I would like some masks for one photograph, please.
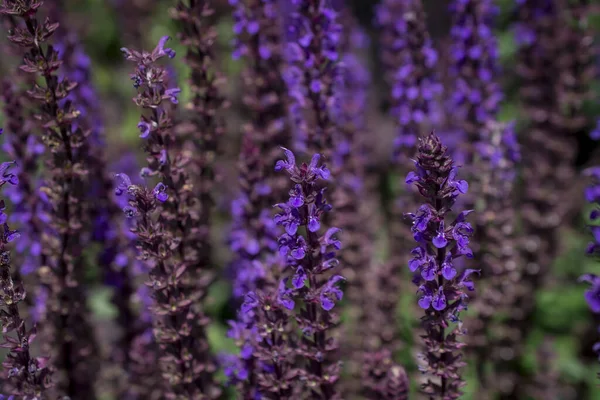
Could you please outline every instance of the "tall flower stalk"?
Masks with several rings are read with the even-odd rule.
[[[412,166],[409,156],[413,153],[419,137],[426,133],[427,125],[436,120],[435,111],[435,104],[442,89],[434,73],[438,58],[428,32],[422,0],[383,0],[377,9],[377,21],[380,31],[381,55],[385,79],[389,87],[390,112],[394,120],[396,128],[392,158],[394,172],[404,176]],[[420,200],[410,186],[401,184],[392,191],[392,200],[387,211],[389,218],[389,259],[385,265],[379,267],[372,275],[376,276],[371,297],[375,306],[368,314],[380,316],[374,319],[374,328],[383,346],[394,353],[400,349],[402,345],[397,324],[387,324],[383,327],[376,326],[386,320],[395,320],[395,313],[399,291],[403,289],[402,271],[408,262],[412,237],[409,226],[403,215],[406,209],[416,208]]]
[[[573,130],[568,127],[573,121],[571,89],[564,84],[576,79],[568,65],[572,61],[556,55],[568,52],[566,39],[572,32],[567,3],[559,0],[524,0],[517,3],[516,39],[519,45],[517,70],[520,80],[520,96],[523,111],[528,123],[524,126],[526,134],[522,135],[522,188],[519,198],[521,222],[523,236],[520,242],[520,252],[524,267],[522,283],[524,295],[519,298],[518,306],[521,311],[513,323],[520,330],[522,338],[531,330],[536,292],[547,280],[553,261],[562,251],[561,229],[571,208],[577,150],[577,142]],[[518,393],[524,392],[530,383],[530,377],[520,378],[514,390]]]
[[[567,192],[572,185],[574,173],[573,163],[578,149],[574,139],[563,127],[560,99],[560,86],[556,80],[561,74],[561,68],[555,55],[560,53],[562,40],[555,40],[566,21],[562,20],[563,10],[558,1],[550,0],[528,0],[519,2],[518,9],[519,23],[517,27],[517,38],[520,45],[518,70],[522,82],[520,90],[524,111],[528,117],[527,135],[523,135],[523,167],[522,218],[525,237],[521,250],[527,267],[526,276],[532,288],[531,293],[542,284],[553,260],[560,250],[559,230],[567,209],[567,203],[560,194]]]
[[[282,64],[282,30],[278,2],[266,0],[232,0],[235,23],[233,29],[236,36],[233,57],[244,59],[248,65],[242,73],[244,93],[243,102],[251,120],[243,126],[242,147],[239,162],[239,174],[240,194],[232,203],[233,224],[230,239],[231,247],[235,254],[232,266],[234,278],[234,296],[241,299],[249,292],[256,293],[269,304],[268,309],[260,312],[245,312],[247,306],[242,305],[237,321],[230,321],[231,328],[228,334],[240,346],[240,356],[230,356],[226,358],[226,365],[240,365],[236,369],[226,366],[225,370],[230,381],[235,382],[242,398],[253,398],[258,395],[285,398],[291,395],[291,387],[281,383],[293,359],[293,355],[283,336],[289,333],[288,315],[277,308],[273,302],[276,298],[269,295],[276,290],[281,271],[281,258],[277,256],[277,230],[272,218],[273,206],[283,194],[286,186],[285,179],[275,175],[273,167],[278,156],[278,146],[288,146],[290,141],[284,98],[287,91],[281,74]],[[269,353],[272,349],[281,355],[278,360],[269,362]],[[263,373],[265,363],[269,363],[276,374]]]
[[[188,169],[192,162],[185,137],[181,138],[174,134],[172,117],[173,105],[178,104],[179,87],[170,87],[166,68],[157,63],[163,57],[175,58],[175,51],[164,46],[169,38],[165,35],[151,53],[122,48],[127,60],[137,64],[131,78],[138,93],[133,100],[144,111],[138,124],[140,136],[144,141],[148,164],[141,172],[142,177],[149,178],[157,175],[161,180],[152,191],[133,184],[126,174],[118,174],[119,182],[116,191],[118,195],[127,193],[130,205],[123,210],[127,216],[136,220],[132,230],[138,237],[140,258],[146,261],[150,271],[150,285],[153,290],[154,335],[161,352],[160,361],[165,381],[166,398],[217,398],[221,393],[214,380],[215,365],[209,352],[205,326],[209,322],[201,307],[209,275],[202,274],[205,264],[200,215],[198,211],[199,200],[195,196]]]
[[[55,47],[63,61],[60,72],[78,84],[66,99],[77,105],[80,116],[78,123],[82,128],[89,131],[90,150],[88,164],[100,179],[94,179],[91,183],[88,195],[90,203],[89,216],[92,221],[92,242],[99,244],[100,250],[97,255],[97,264],[101,269],[100,273],[105,283],[113,288],[112,301],[118,311],[117,322],[121,330],[121,336],[112,347],[111,356],[116,365],[121,365],[126,372],[129,367],[129,358],[131,343],[135,335],[135,326],[132,322],[136,316],[130,301],[134,291],[130,275],[129,262],[134,260],[131,253],[127,251],[127,240],[119,228],[122,220],[121,211],[112,195],[113,189],[113,180],[108,170],[104,152],[105,146],[104,126],[100,109],[100,100],[92,81],[91,61],[76,37],[76,33],[63,28],[58,30],[58,43]],[[59,9],[55,14],[60,15]]]
[[[482,397],[490,391],[511,391],[510,386],[514,385],[513,366],[518,349],[521,345],[519,332],[509,322],[510,318],[503,318],[500,322],[496,316],[502,312],[510,315],[512,306],[521,295],[521,267],[516,241],[516,214],[514,206],[514,185],[517,172],[516,165],[520,160],[520,153],[513,124],[490,123],[481,132],[482,140],[476,144],[479,168],[482,211],[477,223],[478,238],[481,242],[481,259],[478,265],[486,272],[487,279],[485,288],[475,301],[477,316],[468,321],[469,345],[476,353],[478,378]],[[493,369],[488,373],[483,369],[487,359],[493,362]]]
[[[36,335],[36,328],[28,329],[19,309],[19,305],[25,298],[26,294],[22,282],[13,280],[11,266],[10,243],[20,238],[19,232],[10,229],[7,223],[8,217],[4,212],[6,205],[5,201],[0,199],[0,221],[2,225],[0,236],[0,326],[2,326],[3,339],[0,346],[8,350],[8,354],[2,364],[4,371],[4,381],[0,389],[8,393],[24,398],[44,398],[49,394],[48,390],[52,384],[51,377],[52,369],[48,363],[48,358],[42,357],[33,357],[31,350],[31,345]],[[0,188],[7,184],[18,185],[18,177],[8,170],[15,162],[5,162],[0,165]]]
[[[281,146],[288,146],[290,140],[284,98],[287,91],[280,72],[282,65],[282,36],[278,3],[270,0],[231,0],[235,8],[234,12],[236,40],[235,58],[240,57],[248,62],[248,67],[243,71],[244,95],[243,101],[251,119],[243,127],[243,140],[239,163],[240,177],[240,195],[232,204],[232,212],[234,216],[234,224],[231,236],[231,245],[236,255],[234,262],[235,281],[234,286],[234,296],[243,297],[248,291],[256,289],[266,277],[265,271],[258,270],[255,261],[277,252],[276,235],[272,220],[272,207],[285,192],[285,181],[272,170],[278,156],[276,150]]]
[[[343,293],[339,286],[345,279],[339,275],[332,275],[339,264],[335,252],[341,248],[341,242],[334,237],[340,229],[332,227],[321,234],[321,222],[325,214],[333,208],[324,200],[325,187],[319,187],[319,181],[328,180],[331,174],[325,165],[320,164],[320,155],[315,154],[309,164],[304,163],[297,167],[294,153],[284,148],[286,159],[277,161],[276,170],[283,170],[288,173],[294,185],[290,191],[289,201],[276,205],[281,211],[275,218],[277,224],[284,227],[285,231],[278,239],[280,253],[285,257],[291,278],[282,280],[278,291],[278,301],[289,310],[294,310],[296,322],[303,334],[297,346],[297,353],[300,358],[298,373],[303,381],[310,396],[322,399],[336,399],[340,397],[335,386],[339,378],[340,366],[336,353],[337,345],[335,338],[331,334],[338,321],[338,316],[333,310],[337,301],[342,299]]]
[[[413,236],[418,245],[411,251],[412,257],[409,263],[409,268],[415,275],[413,281],[417,286],[419,294],[418,304],[426,312],[421,321],[425,332],[423,338],[425,348],[422,357],[423,364],[420,369],[428,376],[422,387],[422,392],[431,398],[448,399],[458,399],[461,395],[461,387],[465,385],[460,372],[463,365],[461,348],[465,345],[457,339],[464,334],[459,316],[460,311],[466,309],[468,300],[467,291],[474,291],[474,285],[470,278],[470,274],[479,272],[469,268],[458,274],[455,260],[463,256],[473,257],[468,241],[474,229],[465,219],[471,210],[459,212],[452,222],[449,214],[458,197],[468,192],[468,185],[466,181],[457,179],[458,169],[449,155],[447,147],[443,145],[435,134],[431,133],[428,137],[419,140],[415,169],[408,174],[406,180],[407,184],[415,184],[425,201],[415,214],[407,214],[413,222],[412,228]]]
[[[66,78],[59,78],[56,73],[61,64],[59,54],[48,42],[59,25],[48,20],[41,23],[36,16],[42,1],[25,2],[5,0],[0,8],[2,14],[20,18],[23,25],[15,27],[9,35],[9,40],[22,48],[25,54],[21,70],[39,78],[43,84],[35,84],[28,93],[34,102],[39,104],[36,117],[41,121],[42,140],[49,152],[45,162],[45,185],[40,190],[43,196],[47,197],[52,209],[48,224],[53,232],[44,232],[42,239],[42,250],[46,263],[39,271],[41,280],[48,292],[48,303],[44,325],[47,337],[46,343],[52,362],[61,372],[62,378],[57,383],[58,391],[73,397],[95,398],[94,383],[98,368],[96,361],[97,347],[86,304],[86,297],[80,283],[85,265],[82,250],[90,240],[90,227],[86,218],[89,207],[87,192],[89,185],[88,157],[89,153],[89,133],[76,123],[79,113],[71,101],[65,100],[77,85]]]
[[[215,197],[216,184],[219,178],[216,163],[221,152],[220,141],[225,129],[222,112],[228,105],[221,92],[222,77],[216,64],[214,53],[216,38],[213,1],[181,0],[171,12],[172,17],[181,23],[179,38],[188,51],[184,60],[191,70],[188,84],[191,92],[191,99],[185,107],[188,112],[181,119],[175,128],[178,136],[187,138],[193,146],[190,166],[193,170],[193,193],[198,199],[198,226],[199,264],[202,268],[202,274],[207,278],[215,273],[208,267],[212,265],[212,249],[210,236]],[[208,284],[211,279],[203,279],[202,282]]]

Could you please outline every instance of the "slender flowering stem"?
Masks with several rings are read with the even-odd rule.
[[[343,382],[344,397],[349,397],[360,392],[360,378],[363,353],[373,338],[378,337],[378,331],[368,331],[371,316],[367,311],[367,305],[373,298],[364,293],[372,276],[371,264],[373,253],[372,237],[374,224],[366,223],[370,218],[372,194],[368,191],[365,181],[367,158],[364,140],[360,140],[373,134],[367,126],[366,116],[369,98],[368,93],[371,80],[363,58],[369,44],[366,34],[359,26],[348,7],[344,7],[339,13],[339,20],[344,28],[340,42],[340,56],[339,77],[334,88],[337,109],[332,118],[336,125],[337,136],[333,139],[335,145],[332,157],[333,173],[336,178],[337,185],[332,197],[332,203],[337,212],[333,215],[333,224],[341,229],[340,239],[344,244],[344,249],[340,253],[340,262],[344,269],[342,274],[347,280],[346,294],[349,301],[347,308],[348,321],[343,327],[343,332],[340,336],[341,353],[351,355],[344,365],[354,379],[348,379]]]
[[[463,256],[473,257],[468,240],[474,230],[465,218],[472,211],[461,211],[451,223],[448,216],[459,195],[467,193],[468,185],[466,181],[457,179],[458,169],[447,153],[448,149],[441,143],[439,138],[432,133],[426,138],[420,139],[415,164],[415,171],[409,172],[405,183],[414,183],[426,201],[415,214],[408,214],[413,221],[412,230],[414,238],[418,244],[411,252],[413,258],[409,261],[409,268],[415,275],[413,281],[418,287],[419,296],[418,305],[426,311],[421,323],[425,331],[424,338],[425,350],[422,356],[424,363],[421,370],[429,376],[422,388],[423,393],[434,399],[458,399],[461,395],[460,389],[464,384],[459,369],[465,364],[462,360],[461,348],[465,345],[458,341],[458,336],[464,334],[459,316],[460,311],[466,309],[468,297],[466,291],[474,290],[474,285],[469,276],[478,270],[468,269],[459,274],[454,264],[456,259]],[[457,326],[449,330],[451,323],[457,323]]]
[[[89,151],[88,132],[77,125],[78,112],[70,100],[64,100],[77,85],[66,78],[60,79],[55,72],[61,64],[58,52],[47,42],[59,25],[48,20],[42,23],[37,19],[37,11],[43,2],[35,0],[27,2],[4,0],[0,9],[1,14],[22,18],[23,25],[15,28],[9,36],[9,40],[26,51],[21,70],[41,78],[44,85],[35,84],[27,94],[39,104],[39,117],[43,127],[42,139],[49,151],[46,161],[46,185],[41,190],[52,206],[49,223],[53,233],[44,232],[42,250],[47,263],[40,271],[42,282],[49,292],[45,327],[49,336],[46,344],[54,365],[65,374],[58,384],[58,390],[72,397],[95,398],[94,385],[97,369],[96,358],[97,350],[93,329],[89,322],[84,293],[81,286],[81,274],[85,266],[81,250],[89,240],[89,227],[85,216],[89,208],[86,195],[89,186],[88,157]]]
[[[262,282],[267,277],[264,271],[257,270],[257,264],[253,262],[277,251],[276,236],[272,221],[272,206],[284,192],[285,183],[279,174],[274,174],[273,167],[278,156],[273,148],[288,145],[289,140],[284,103],[285,85],[279,72],[282,65],[281,42],[277,2],[266,0],[232,0],[234,10],[236,41],[235,57],[241,57],[249,63],[243,74],[245,96],[243,101],[252,119],[244,127],[242,148],[239,165],[241,194],[232,204],[232,212],[234,216],[234,224],[231,236],[231,245],[236,255],[234,262],[235,269],[234,296],[243,297],[247,292],[262,286]]]
[[[517,70],[519,77],[519,94],[526,122],[522,139],[522,182],[519,200],[523,237],[520,241],[520,253],[524,268],[521,283],[523,294],[518,303],[519,313],[515,313],[512,324],[519,329],[522,338],[531,331],[535,306],[535,293],[546,282],[554,260],[559,255],[562,248],[561,231],[572,204],[574,184],[577,143],[574,133],[568,126],[573,103],[566,101],[565,93],[571,91],[563,84],[575,79],[569,66],[571,60],[566,60],[559,54],[569,54],[566,40],[571,30],[567,3],[560,0],[523,0],[517,2],[517,22],[515,35],[518,45]],[[515,393],[523,393],[529,378],[521,376],[514,389]],[[516,356],[522,359],[525,355],[521,353]],[[504,398],[509,398],[515,394],[510,393]]]
[[[324,199],[325,188],[318,188],[318,181],[328,180],[331,174],[325,165],[320,165],[320,155],[315,154],[309,164],[296,165],[294,153],[284,148],[286,159],[277,161],[276,170],[286,170],[295,186],[289,192],[290,197],[288,202],[276,205],[281,211],[275,218],[277,224],[285,227],[285,232],[278,239],[281,254],[287,258],[287,267],[293,274],[290,288],[284,280],[278,294],[281,304],[292,311],[298,302],[296,320],[303,334],[298,351],[303,360],[299,373],[303,378],[312,397],[316,399],[339,399],[336,388],[340,366],[336,358],[337,343],[331,335],[332,329],[337,325],[339,317],[332,311],[336,301],[342,300],[343,292],[338,286],[345,279],[339,275],[331,275],[339,264],[335,252],[341,248],[341,242],[334,237],[340,229],[332,227],[320,235],[322,217],[332,208]]]
[[[150,277],[155,303],[152,310],[156,318],[154,322],[154,334],[161,351],[160,361],[167,384],[165,396],[170,399],[207,397],[216,399],[221,393],[214,380],[215,365],[209,352],[205,328],[208,321],[201,308],[201,300],[205,297],[207,284],[213,279],[209,274],[204,274],[203,242],[200,217],[197,211],[198,201],[194,195],[188,167],[192,164],[186,138],[174,135],[172,119],[172,105],[178,104],[179,87],[168,87],[167,70],[157,62],[165,56],[173,58],[176,53],[165,45],[169,37],[164,36],[151,53],[122,48],[127,60],[136,63],[136,70],[131,76],[138,93],[133,101],[145,111],[138,124],[141,139],[145,139],[148,166],[141,170],[142,177],[160,176],[161,180],[152,191],[133,185],[127,175],[119,174],[120,181],[116,190],[117,194],[129,193],[130,205],[124,210],[127,216],[136,220],[135,232],[140,242],[141,259],[149,258]]]
[[[10,229],[7,223],[8,216],[4,212],[6,205],[4,200],[0,200],[0,221],[2,225],[0,236],[0,324],[2,328],[3,339],[0,343],[0,347],[8,349],[8,353],[2,365],[4,369],[4,384],[0,385],[0,389],[23,398],[45,398],[48,394],[47,389],[51,388],[51,379],[52,369],[48,364],[48,359],[41,357],[36,358],[32,356],[30,346],[36,335],[36,329],[27,329],[25,321],[19,312],[19,305],[24,299],[26,295],[22,282],[13,280],[12,276],[9,243],[19,239],[20,234]],[[18,176],[8,171],[14,162],[5,162],[0,165],[0,188],[7,183],[18,185]]]

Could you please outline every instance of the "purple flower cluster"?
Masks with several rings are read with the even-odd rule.
[[[217,35],[212,17],[215,12],[212,1],[189,0],[191,1],[178,1],[176,6],[170,10],[172,18],[181,23],[180,40],[187,50],[184,60],[192,72],[187,83],[192,96],[184,108],[189,111],[178,120],[174,130],[176,135],[187,142],[191,155],[187,167],[194,179],[192,189],[199,202],[197,220],[194,224],[196,240],[191,240],[198,249],[198,263],[204,266],[207,278],[200,281],[206,285],[210,284],[212,274],[206,269],[214,263],[210,233],[215,199],[216,184],[219,180],[218,171],[215,164],[221,155],[220,141],[225,131],[223,113],[228,107],[228,103],[223,96],[221,87],[224,80],[215,60],[215,45],[217,41]],[[199,289],[205,291],[207,286]]]
[[[453,119],[459,122],[459,126],[472,141],[479,141],[479,133],[488,121],[495,121],[502,95],[497,79],[498,71],[498,48],[496,39],[492,30],[494,26],[493,21],[498,12],[497,6],[490,0],[479,1],[465,0],[454,0],[450,8],[453,18],[453,25],[451,29],[451,36],[453,40],[451,54],[453,62],[451,72],[454,79],[454,87],[449,107],[452,111]]]
[[[459,312],[467,308],[468,292],[475,289],[470,275],[480,271],[468,268],[459,274],[454,261],[462,256],[474,257],[468,243],[473,230],[466,218],[471,210],[460,212],[451,223],[448,219],[448,214],[459,196],[468,192],[468,185],[466,181],[457,179],[458,170],[439,138],[432,133],[426,138],[420,139],[414,171],[410,172],[406,179],[407,184],[414,183],[426,201],[415,214],[408,214],[412,222],[413,235],[418,244],[411,252],[413,257],[409,263],[409,268],[415,275],[413,281],[418,287],[419,296],[418,305],[426,311],[421,323],[426,333],[424,339],[425,347],[423,372],[428,374],[429,378],[423,386],[424,393],[444,399],[454,399],[460,396],[460,387],[464,384],[460,377],[459,369],[463,366],[460,351],[463,344],[457,341],[457,337],[463,333],[460,327],[452,329],[448,334],[446,330],[452,322],[459,322]]]
[[[274,168],[279,171],[287,171],[294,185],[289,194],[289,200],[285,203],[276,204],[280,211],[275,218],[276,223],[284,228],[284,232],[278,239],[280,254],[286,258],[290,275],[283,279],[278,288],[277,301],[287,309],[291,311],[299,308],[295,318],[303,334],[298,351],[303,360],[302,365],[298,372],[304,380],[309,391],[315,396],[330,399],[336,396],[335,384],[339,377],[339,366],[334,357],[337,346],[331,334],[331,330],[337,323],[337,315],[332,311],[336,304],[342,299],[343,293],[339,286],[345,279],[339,275],[332,275],[339,263],[335,252],[341,248],[341,242],[335,238],[340,229],[332,227],[319,234],[322,230],[321,224],[324,214],[331,210],[331,206],[324,200],[325,187],[319,187],[319,182],[330,178],[330,172],[325,165],[320,165],[320,155],[316,154],[312,157],[310,164],[304,163],[297,167],[294,153],[284,148],[285,160],[279,160]]]
[[[513,123],[488,123],[481,134],[482,140],[475,145],[478,156],[478,181],[480,185],[481,195],[478,199],[483,212],[478,215],[476,230],[478,234],[479,251],[478,264],[481,268],[483,277],[482,288],[474,303],[478,316],[467,321],[468,344],[479,360],[491,359],[494,363],[492,369],[478,368],[478,379],[486,384],[481,385],[482,391],[489,393],[496,391],[502,393],[510,393],[515,383],[514,372],[511,365],[522,350],[521,339],[522,335],[517,324],[505,323],[495,317],[500,313],[504,313],[510,321],[522,311],[517,305],[521,295],[522,267],[516,243],[516,230],[517,216],[513,203],[515,191],[516,166],[520,160],[520,149],[517,142]]]
[[[287,43],[285,49],[286,67],[283,74],[291,103],[289,108],[296,136],[296,148],[307,149],[313,152],[328,152],[332,149],[335,127],[331,120],[336,108],[334,90],[335,83],[339,76],[338,62],[340,58],[338,48],[341,37],[341,27],[337,21],[337,13],[328,0],[316,0],[304,1],[290,0],[287,4],[285,27]]]
[[[386,76],[391,88],[392,113],[398,126],[398,132],[394,141],[396,156],[404,149],[412,150],[416,144],[425,123],[437,118],[432,114],[435,110],[434,103],[442,91],[442,87],[436,80],[434,72],[438,58],[437,53],[428,34],[423,6],[421,0],[384,0],[377,9],[377,21],[381,29],[381,39],[383,48],[382,61],[386,70]]]

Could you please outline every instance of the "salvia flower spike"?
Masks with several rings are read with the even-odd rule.
[[[280,304],[295,312],[296,320],[303,335],[298,345],[298,354],[302,358],[299,372],[312,396],[324,399],[339,399],[335,384],[339,378],[340,366],[336,357],[337,344],[331,334],[338,321],[338,317],[334,310],[337,303],[342,299],[343,293],[340,287],[345,279],[336,273],[339,264],[335,254],[341,247],[341,242],[336,238],[339,228],[321,226],[324,215],[333,208],[325,200],[325,187],[320,186],[320,182],[329,180],[331,175],[329,169],[321,163],[319,154],[313,155],[310,164],[303,163],[298,166],[293,151],[284,148],[285,159],[277,161],[275,169],[287,172],[293,184],[289,192],[289,201],[275,205],[280,211],[275,218],[276,223],[285,229],[278,240],[280,254],[286,258],[289,279],[282,281],[278,295]]]
[[[457,340],[463,333],[462,324],[459,318],[459,313],[467,308],[468,292],[475,289],[471,277],[477,270],[469,269],[459,272],[455,260],[461,256],[474,257],[469,247],[469,239],[473,230],[467,219],[470,210],[459,212],[452,221],[449,214],[458,197],[468,192],[468,182],[458,179],[458,170],[448,153],[448,149],[433,132],[427,137],[419,140],[418,153],[415,162],[415,170],[408,174],[405,182],[415,184],[425,201],[414,214],[408,214],[413,223],[412,228],[413,236],[418,245],[411,251],[412,257],[409,263],[410,271],[414,273],[413,281],[418,287],[418,304],[426,313],[421,320],[424,331],[423,341],[425,347],[422,356],[422,370],[427,376],[427,380],[422,387],[422,391],[431,398],[448,399],[458,399],[461,395],[460,387],[464,386],[460,371],[463,365],[461,348],[465,345]],[[454,328],[449,329],[453,324],[457,324]]]
[[[123,209],[126,217],[136,221],[132,231],[137,235],[140,260],[146,261],[149,268],[150,286],[153,290],[154,335],[161,352],[160,361],[166,385],[166,398],[217,398],[221,391],[214,379],[216,366],[209,352],[205,327],[208,321],[201,308],[207,285],[211,280],[210,273],[205,273],[206,265],[202,250],[203,241],[199,218],[198,203],[191,188],[190,171],[192,163],[187,146],[187,137],[177,137],[173,130],[172,114],[174,105],[178,104],[179,87],[170,87],[167,69],[158,63],[161,58],[175,58],[175,51],[166,46],[170,37],[163,36],[151,53],[122,48],[126,59],[135,63],[136,67],[131,79],[138,92],[133,101],[144,111],[138,124],[147,155],[148,166],[142,169],[141,176],[147,178],[158,176],[161,180],[150,189],[132,184],[131,180],[126,174],[117,174],[118,184],[115,191],[117,195],[126,194],[130,204]]]

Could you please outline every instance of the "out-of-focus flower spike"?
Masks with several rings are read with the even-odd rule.
[[[1,347],[9,351],[2,364],[3,368],[3,389],[13,397],[26,398],[32,398],[49,395],[52,384],[52,375],[53,369],[46,357],[33,357],[31,352],[30,347],[36,335],[36,328],[27,329],[26,322],[19,312],[19,304],[24,300],[26,295],[23,282],[13,279],[14,274],[11,270],[11,259],[9,243],[18,238],[16,231],[11,231],[7,224],[3,223],[0,234],[0,324],[2,328],[2,339],[0,343]],[[6,181],[0,182],[0,188],[7,183],[11,184],[10,180]],[[1,200],[3,209],[5,200]]]
[[[338,21],[338,14],[333,8],[329,0],[304,1],[286,1],[285,27],[287,43],[285,49],[286,67],[283,75],[288,91],[288,96],[291,102],[290,110],[295,136],[295,148],[302,150],[306,149],[311,153],[322,153],[326,159],[330,161],[336,127],[332,120],[338,106],[334,94],[334,87],[339,77],[339,46],[342,28]]]
[[[92,227],[87,216],[90,209],[88,194],[90,187],[90,145],[89,132],[79,124],[80,113],[72,101],[62,101],[76,88],[76,83],[57,73],[62,63],[60,56],[51,43],[59,24],[48,18],[42,21],[37,13],[43,2],[37,0],[26,2],[7,0],[0,7],[0,13],[11,16],[20,20],[9,33],[8,40],[22,49],[24,56],[20,70],[30,76],[28,94],[35,108],[36,125],[42,133],[42,143],[52,143],[45,157],[44,182],[37,195],[49,203],[47,218],[42,236],[42,255],[45,259],[44,268],[38,271],[42,285],[48,290],[46,311],[40,325],[44,328],[42,334],[46,339],[42,344],[42,350],[49,355],[53,364],[60,372],[56,380],[57,392],[72,397],[96,398],[94,386],[98,373],[98,348],[88,309],[80,271],[85,269],[85,258],[81,252],[90,242]],[[7,239],[15,237],[10,233],[5,235]]]

